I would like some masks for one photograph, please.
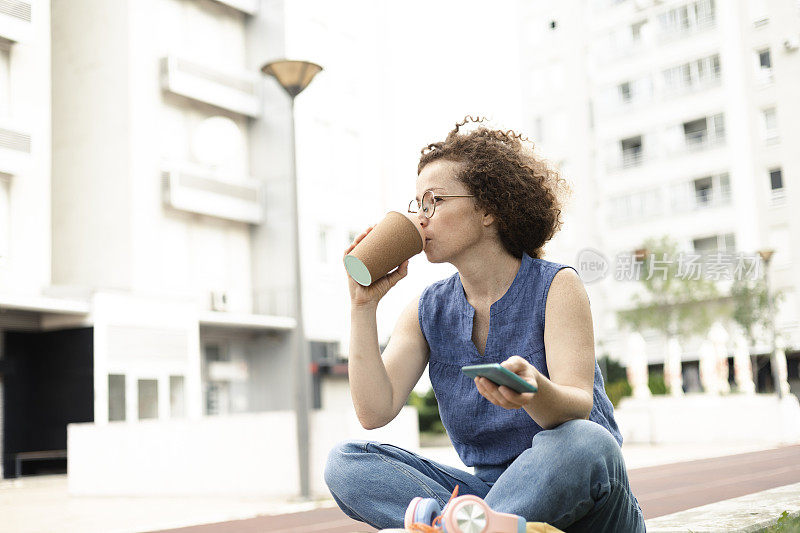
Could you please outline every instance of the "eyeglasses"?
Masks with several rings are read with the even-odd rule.
[[[431,219],[435,211],[436,201],[443,198],[451,198],[474,197],[474,195],[435,195],[432,190],[426,190],[423,195],[420,203],[416,200],[411,200],[409,204],[408,211],[410,213],[418,213],[421,208],[424,217]]]

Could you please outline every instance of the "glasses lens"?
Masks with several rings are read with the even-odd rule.
[[[416,200],[412,200],[409,202],[408,211],[410,213],[417,213],[419,209],[419,208],[418,204]]]
[[[435,202],[434,195],[432,191],[426,191],[422,199],[422,204],[421,208],[425,217],[432,218],[435,206]]]

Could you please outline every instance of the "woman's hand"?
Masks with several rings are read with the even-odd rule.
[[[396,269],[379,279],[374,281],[371,285],[365,287],[354,280],[351,276],[347,275],[352,306],[376,306],[380,300],[398,281],[406,276],[408,272],[408,259],[402,263]],[[350,253],[356,246],[375,226],[371,226],[364,232],[356,237],[355,241],[345,250],[344,256]]]
[[[527,407],[534,397],[535,393],[528,392],[524,393],[519,393],[508,387],[502,385],[498,386],[487,378],[477,376],[474,380],[478,390],[487,400],[494,404],[507,409],[517,409]],[[501,363],[501,366],[514,373],[527,382],[538,388],[537,379],[539,373],[537,369],[522,357],[518,356],[513,356]]]

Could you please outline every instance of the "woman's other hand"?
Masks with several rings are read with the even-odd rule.
[[[535,394],[530,392],[523,393],[519,393],[508,387],[502,385],[498,386],[486,377],[475,377],[474,381],[480,394],[495,405],[508,409],[517,409],[526,407],[532,400]],[[530,384],[538,388],[537,380],[538,372],[536,368],[523,358],[515,355],[500,364],[501,366],[512,372]]]
[[[371,285],[365,287],[354,280],[351,276],[347,275],[351,300],[351,305],[356,307],[367,306],[376,306],[380,300],[401,279],[407,275],[409,259],[402,263],[396,269],[379,279],[374,281]],[[350,253],[366,236],[375,226],[371,226],[367,230],[356,237],[354,241],[345,251],[343,257]]]

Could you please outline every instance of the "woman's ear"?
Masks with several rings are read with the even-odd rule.
[[[495,219],[494,215],[490,213],[484,213],[483,215],[482,222],[485,227],[487,227],[494,223]]]

